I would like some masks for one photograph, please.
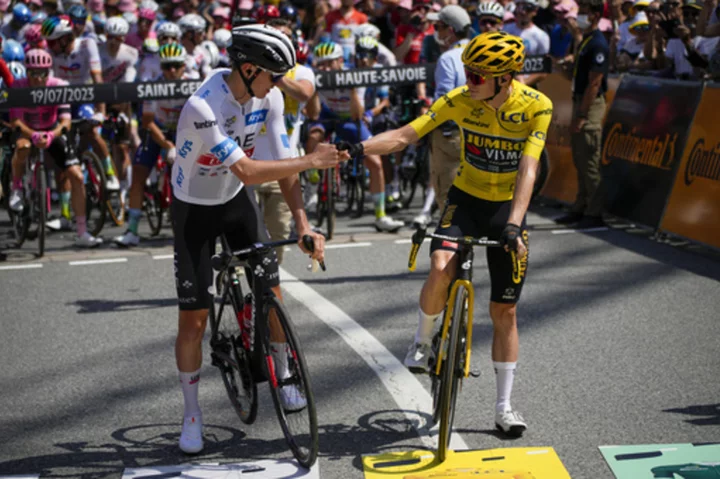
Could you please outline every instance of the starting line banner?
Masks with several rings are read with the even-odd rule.
[[[111,103],[109,104],[176,98],[186,98],[193,94],[202,82],[189,80],[135,83],[118,83],[95,85],[74,85],[61,87],[8,89],[0,91],[0,109],[7,109],[15,107],[42,106],[62,104]],[[360,87],[378,85],[409,85],[427,81],[434,75],[435,63],[421,65],[406,65],[393,67],[345,70],[329,72],[316,71],[316,85],[319,90]],[[526,57],[523,74],[551,72],[551,62],[549,57]]]

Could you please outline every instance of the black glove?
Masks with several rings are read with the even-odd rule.
[[[353,144],[345,141],[340,141],[337,145],[337,149],[340,151],[348,151],[348,152],[352,158],[356,158],[364,156],[364,145],[361,143],[357,143]]]
[[[510,223],[505,226],[500,238],[500,242],[502,246],[507,246],[512,251],[517,251],[517,240],[520,236],[521,230],[520,226]]]

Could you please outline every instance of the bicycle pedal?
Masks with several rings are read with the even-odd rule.
[[[481,372],[480,371],[476,371],[470,370],[468,375],[474,378],[478,378],[481,376]]]

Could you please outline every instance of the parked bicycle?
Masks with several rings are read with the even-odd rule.
[[[211,331],[210,341],[212,364],[220,370],[227,393],[239,418],[248,425],[255,421],[258,407],[257,383],[267,381],[283,433],[294,456],[303,467],[310,468],[316,460],[319,447],[319,442],[316,411],[310,380],[303,352],[287,309],[267,287],[261,258],[274,248],[296,243],[295,239],[257,244],[238,251],[231,251],[226,239],[221,237],[222,251],[212,257],[212,267],[219,274],[216,278],[216,300],[209,312]],[[306,404],[302,410],[290,411],[283,409],[280,396],[282,386],[296,385]],[[280,353],[286,362],[286,369],[290,377],[279,377],[276,362],[279,353],[271,350],[271,342],[286,344],[284,354]],[[244,296],[237,271],[238,267],[245,268],[251,292]],[[307,248],[312,250],[312,239],[308,235],[304,239]]]
[[[441,422],[438,441],[438,458],[441,463],[446,459],[454,419],[457,396],[462,384],[462,380],[470,375],[470,367],[474,294],[472,283],[472,275],[475,246],[500,247],[500,242],[485,238],[453,237],[431,233],[426,233],[425,229],[419,228],[413,235],[408,267],[411,272],[416,269],[417,255],[424,239],[428,237],[458,244],[458,265],[456,275],[451,284],[442,323],[431,344],[434,359],[430,363],[431,390],[433,399],[433,423]]]
[[[98,125],[93,119],[72,119],[72,128],[70,132],[71,144],[75,146],[84,176],[86,199],[86,208],[87,228],[92,236],[98,236],[104,225],[108,213],[107,206],[108,196],[106,176],[102,162],[95,152],[88,148],[88,140],[80,132]]]

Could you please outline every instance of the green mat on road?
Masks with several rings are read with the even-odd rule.
[[[617,479],[720,479],[720,443],[705,443],[701,444],[663,444],[619,446],[600,446],[600,451]]]

